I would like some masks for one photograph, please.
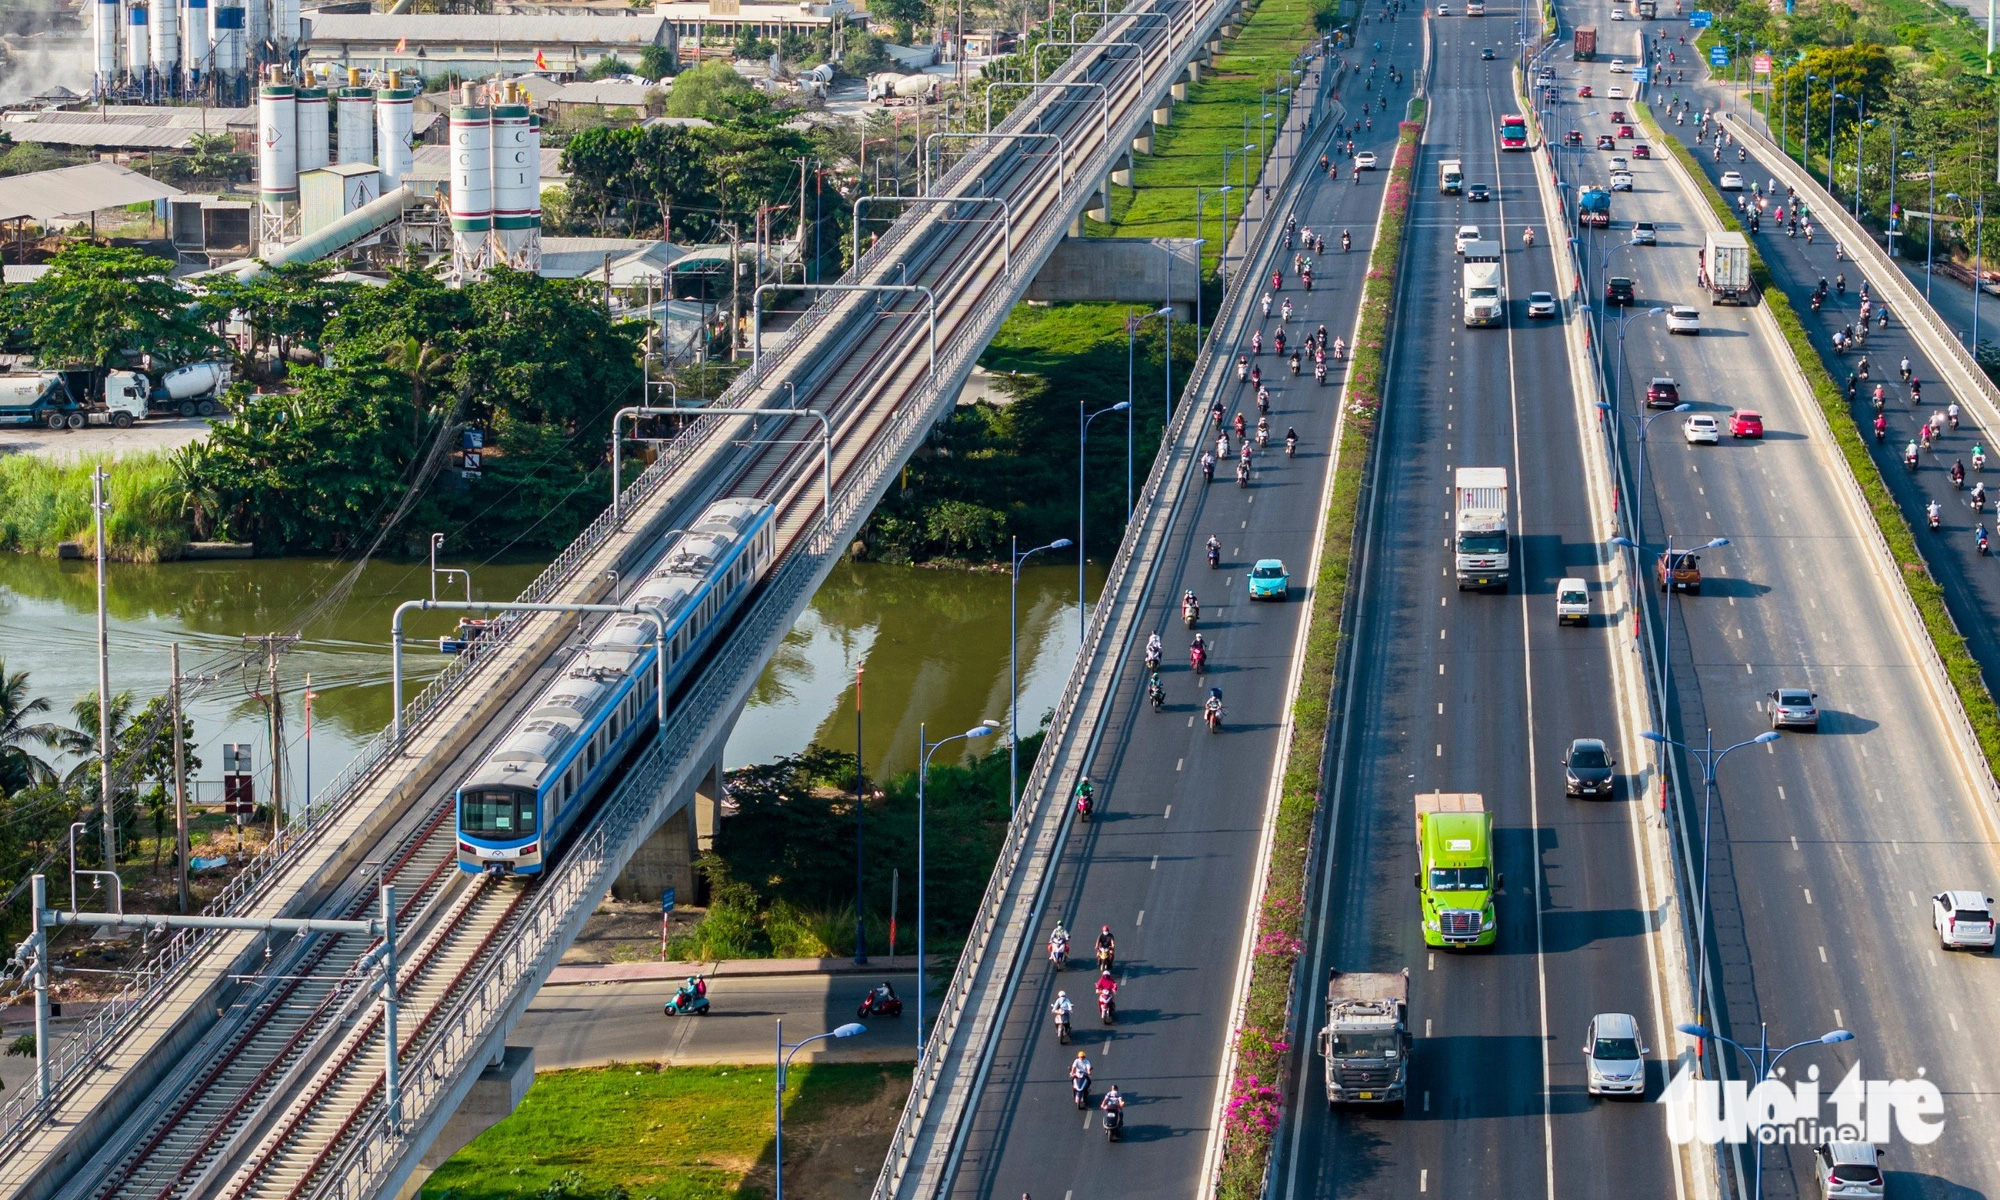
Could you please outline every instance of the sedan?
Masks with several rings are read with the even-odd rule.
[[[1631,192],[1634,187],[1634,177],[1628,172],[1619,172],[1611,174],[1609,182],[1609,190],[1616,192]]]
[[[1629,160],[1623,155],[1616,155],[1609,161],[1607,170],[1613,173],[1626,172],[1630,170]]]
[[[1249,575],[1249,596],[1250,600],[1269,599],[1282,600],[1288,598],[1289,574],[1280,559],[1262,559],[1255,563]]]
[[[1459,226],[1455,236],[1456,250],[1462,255],[1468,245],[1482,240],[1478,226],[1469,224]]]
[[[1639,159],[1650,159],[1652,157],[1649,144],[1644,142],[1636,142],[1633,147],[1633,157]]]
[[[1624,74],[1628,73],[1628,68],[1624,60],[1617,58],[1613,58],[1609,65],[1609,72],[1613,74]]]
[[[1688,444],[1718,444],[1720,435],[1719,423],[1713,415],[1705,414],[1695,414],[1687,418],[1683,426],[1684,438]]]
[[[1700,331],[1698,310],[1690,306],[1678,305],[1670,308],[1667,315],[1667,330],[1669,334],[1679,334],[1698,335]]]
[[[1440,17],[1448,17],[1450,14],[1449,5],[1441,3],[1437,6],[1436,15]]]
[[[1613,86],[1608,89],[1607,98],[1617,100],[1628,99],[1625,89],[1619,86]]]
[[[1626,19],[1624,11],[1619,9],[1613,9],[1611,13],[1611,20],[1615,22],[1621,22]]]
[[[1377,169],[1377,157],[1373,151],[1361,151],[1355,157],[1354,167],[1358,170],[1364,169],[1369,170]]]
[[[1572,742],[1562,760],[1565,770],[1565,792],[1567,796],[1611,796],[1614,788],[1613,769],[1615,762],[1602,739],[1580,738]]]
[[[1606,1013],[1592,1017],[1582,1050],[1586,1068],[1587,1091],[1593,1096],[1610,1094],[1643,1097],[1645,1090],[1645,1066],[1644,1059],[1647,1049],[1640,1034],[1637,1019],[1628,1014]]]
[[[1483,47],[1481,53],[1481,59],[1485,61],[1492,61],[1496,58],[1492,47]]]
[[[1806,689],[1782,688],[1768,693],[1772,702],[1770,723],[1773,729],[1791,728],[1817,731],[1819,716],[1815,703],[1816,693]]]
[[[1583,139],[1581,131],[1574,129],[1570,129],[1565,136],[1565,140],[1568,145],[1575,146],[1581,146]]]
[[[1528,300],[1527,315],[1531,317],[1555,317],[1557,313],[1557,305],[1555,297],[1551,293],[1544,291],[1531,292]]]
[[[1717,185],[1719,190],[1728,191],[1741,191],[1743,187],[1743,178],[1740,172],[1734,171],[1725,171],[1720,177]]]
[[[1624,124],[1628,122],[1628,117],[1625,111],[1621,109],[1614,109],[1609,115],[1609,120],[1615,124]]]
[[[1593,88],[1589,85],[1581,85],[1576,92],[1578,98],[1592,98],[1594,94]]]
[[[1467,202],[1488,202],[1492,199],[1490,187],[1483,183],[1474,183],[1467,186],[1466,198]]]
[[[1619,137],[1630,139],[1636,137],[1636,132],[1633,126],[1628,123],[1619,125],[1617,133]]]
[[[1748,438],[1761,439],[1764,434],[1763,420],[1759,412],[1739,409],[1732,412],[1730,420],[1730,433],[1733,438]]]
[[[1672,377],[1655,377],[1649,382],[1646,392],[1646,403],[1648,407],[1673,409],[1681,403],[1681,398],[1676,381]]]
[[[1616,151],[1617,145],[1615,137],[1609,134],[1602,134],[1597,137],[1596,147],[1600,150]]]
[[[1941,948],[1994,951],[1996,938],[1991,898],[1976,890],[1952,890],[1933,897],[1933,918]]]
[[[1637,221],[1634,225],[1630,240],[1633,245],[1657,245],[1657,232],[1655,223],[1650,221]]]

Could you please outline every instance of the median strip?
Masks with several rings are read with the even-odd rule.
[[[1266,863],[1247,993],[1236,1038],[1235,1062],[1224,1108],[1223,1155],[1216,1194],[1224,1200],[1250,1200],[1262,1194],[1281,1108],[1295,968],[1301,953],[1308,853],[1319,811],[1333,693],[1355,536],[1366,474],[1374,446],[1392,304],[1423,115],[1421,100],[1402,124],[1379,218],[1378,235],[1366,276],[1306,630],[1301,679],[1292,707],[1293,740],[1287,752],[1269,858]]]

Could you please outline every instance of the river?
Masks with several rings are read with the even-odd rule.
[[[293,795],[331,779],[390,718],[389,617],[398,602],[426,594],[425,563],[371,561],[338,596],[350,564],[330,560],[284,559],[107,565],[111,692],[133,692],[139,704],[167,688],[170,643],[181,643],[183,674],[206,676],[188,703],[201,767],[192,773],[197,801],[219,802],[223,743],[250,743],[258,773],[269,770],[260,660],[255,673],[243,669],[245,635],[303,632],[279,663]],[[830,575],[764,672],[728,744],[724,762],[734,767],[801,750],[815,740],[846,750],[854,746],[856,670],[863,688],[862,737],[870,774],[914,769],[920,720],[936,735],[960,732],[987,717],[1005,722],[1008,691],[1008,578],[1006,574],[843,563]],[[96,688],[94,565],[25,555],[0,555],[0,657],[7,673],[28,672],[31,695],[48,698],[58,723],[76,724],[69,706]],[[1079,635],[1073,566],[1029,567],[1020,585],[1021,726],[1031,732],[1054,704],[1070,670]],[[541,571],[541,563],[478,567],[472,574],[475,598],[513,598]],[[442,654],[405,650],[408,695],[446,663]],[[412,614],[407,632],[432,639],[453,623],[441,614]],[[315,699],[309,739],[299,705],[308,674]]]

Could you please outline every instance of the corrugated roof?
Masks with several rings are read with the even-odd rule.
[[[653,15],[599,16],[479,15],[473,14],[323,14],[312,19],[312,42],[390,42],[406,38],[411,44],[438,43],[477,45],[484,43],[537,43],[553,47],[576,43],[647,45],[662,40],[667,18]]]
[[[253,107],[228,107],[104,105],[70,110],[51,110],[19,115],[10,114],[8,120],[27,119],[43,123],[104,122],[114,124],[185,127],[222,133],[231,126],[250,126],[255,124],[256,113]]]
[[[82,121],[67,123],[38,121],[7,125],[6,130],[14,141],[35,144],[128,150],[137,149],[189,149],[199,130],[166,126],[136,125]]]
[[[116,164],[91,163],[0,179],[0,221],[22,217],[38,220],[82,216],[97,210],[181,196],[185,193]]]
[[[564,86],[546,98],[548,103],[644,108],[651,98],[662,93],[656,86],[603,81],[580,81]]]

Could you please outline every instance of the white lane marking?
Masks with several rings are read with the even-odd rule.
[[[1441,628],[1439,631],[1439,640],[1444,640],[1445,636],[1445,630]]]
[[[1792,848],[1796,851],[1799,849],[1797,835],[1791,835],[1790,841],[1791,839]]]
[[[1427,1193],[1428,1177],[1428,1168],[1420,1170],[1420,1193]]]
[[[1423,1094],[1423,1112],[1430,1112],[1430,1093],[1427,1089]]]
[[[1806,904],[1810,906],[1813,903],[1810,888],[1803,889]]]
[[[1149,870],[1157,870],[1158,859],[1158,855],[1153,855],[1151,861]]]
[[[1163,814],[1163,819],[1170,819],[1172,809],[1172,805],[1168,804],[1165,808]]]
[[[1438,665],[1438,673],[1440,676],[1444,675],[1445,671],[1444,665],[1441,661]]]
[[[1918,901],[1913,891],[1906,891],[1910,902],[1913,906],[1918,906]]]
[[[1777,789],[1778,798],[1782,801],[1786,799],[1784,786],[1778,786]]]
[[[1184,758],[1177,758],[1176,767],[1176,771],[1178,772],[1182,771],[1184,763]]]
[[[1834,1023],[1835,1027],[1840,1027],[1843,1023],[1840,1010],[1836,1007],[1833,1011],[1834,1015]]]
[[[1824,945],[1818,947],[1819,956],[1822,963],[1827,963],[1828,959]]]
[[[1427,1039],[1432,1036],[1433,1018],[1426,1018],[1425,1025],[1425,1036]]]
[[[1145,914],[1145,910],[1139,910],[1137,917],[1135,920],[1135,928],[1143,924],[1143,919]]]
[[[1437,703],[1437,709],[1438,715],[1443,715],[1444,706],[1442,702]]]
[[[1435,952],[1430,952],[1427,957],[1427,970],[1435,970],[1436,956]]]
[[[1435,757],[1441,757],[1441,743],[1436,744],[1435,751],[1436,749]]]
[[[1954,1013],[1947,1011],[1948,1020],[1954,1032],[1959,1032],[1959,1026]]]

